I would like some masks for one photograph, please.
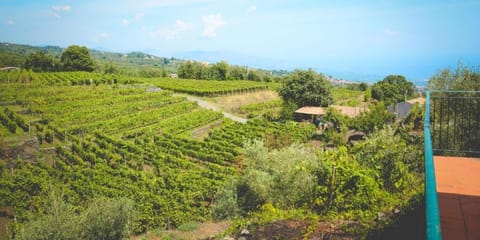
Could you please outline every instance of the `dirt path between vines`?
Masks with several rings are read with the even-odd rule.
[[[209,102],[194,96],[188,95],[174,94],[180,96],[184,96],[190,101],[197,102],[200,107],[211,110],[218,111],[222,112],[224,116],[237,122],[241,123],[245,123],[249,120],[248,119],[236,116],[230,113],[223,111],[219,108],[213,104]]]

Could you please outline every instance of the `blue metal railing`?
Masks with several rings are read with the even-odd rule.
[[[427,240],[438,240],[442,239],[440,221],[436,183],[434,164],[433,157],[433,150],[431,134],[430,129],[430,93],[431,92],[427,91],[426,96],[426,102],[425,107],[426,107],[424,123],[425,152],[425,186],[426,208],[426,234]]]

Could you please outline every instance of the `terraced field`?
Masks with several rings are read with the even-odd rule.
[[[123,84],[113,81],[100,81],[108,76],[80,73],[64,73],[32,74],[24,72],[16,77],[17,81],[5,80],[6,74],[0,76],[0,135],[0,141],[4,149],[16,148],[25,142],[18,142],[18,136],[37,143],[29,147],[36,149],[32,161],[27,161],[19,148],[17,156],[3,156],[0,162],[2,169],[11,169],[0,178],[0,206],[12,206],[18,223],[25,222],[31,213],[38,214],[42,212],[50,188],[61,189],[67,202],[77,206],[83,206],[91,199],[101,197],[124,197],[132,199],[139,214],[134,221],[134,232],[141,232],[153,228],[162,228],[167,225],[176,226],[188,221],[203,221],[211,219],[210,206],[214,200],[217,189],[223,186],[228,178],[240,174],[237,168],[242,144],[246,140],[256,138],[266,139],[267,143],[274,147],[279,136],[288,136],[289,141],[306,142],[313,130],[308,126],[301,126],[294,123],[283,124],[259,120],[250,121],[246,124],[235,123],[222,117],[222,113],[204,109],[182,97],[174,96],[172,91],[161,90],[149,84],[142,83],[142,79],[127,81]],[[220,120],[224,122],[211,131],[204,140],[190,138],[188,132]],[[78,79],[79,84],[73,84],[71,79]],[[85,77],[92,77],[92,81],[84,81]]]

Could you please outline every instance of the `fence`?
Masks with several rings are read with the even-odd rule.
[[[478,156],[480,156],[480,92],[474,91],[432,91],[430,98],[430,109],[431,113],[429,118],[431,126],[433,150],[436,155]]]

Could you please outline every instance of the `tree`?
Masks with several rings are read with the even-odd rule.
[[[280,88],[279,93],[285,102],[291,102],[295,103],[298,107],[303,106],[318,106],[327,107],[333,101],[330,89],[331,86],[327,79],[323,75],[319,74],[314,71],[310,69],[306,71],[302,70],[297,70],[292,73],[284,83],[282,87]]]
[[[480,68],[475,69],[465,66],[459,63],[456,70],[445,69],[439,72],[429,80],[427,90],[433,90],[454,91],[452,92],[432,92],[430,106],[431,116],[434,121],[432,121],[432,126],[435,130],[433,136],[433,142],[438,144],[443,143],[441,147],[437,145],[437,148],[463,150],[468,150],[472,153],[480,151],[480,140],[475,133],[466,130],[479,125],[480,107],[479,93],[475,92],[480,90]],[[461,91],[470,91],[468,92],[459,92]]]
[[[388,128],[378,131],[373,134],[365,141],[353,147],[352,152],[360,164],[368,168],[378,170],[377,174],[373,175],[376,179],[375,180],[381,183],[383,188],[392,193],[400,193],[404,194],[415,189],[416,180],[412,173],[416,171],[422,172],[423,169],[418,167],[422,162],[422,151],[418,146],[407,144],[407,142],[399,136],[394,134],[395,131],[389,127]]]
[[[480,91],[480,73],[479,69],[472,69],[463,65],[459,63],[456,70],[452,71],[449,69],[445,69],[439,72],[429,80],[427,87],[430,90],[464,90],[473,91],[471,90]]]
[[[214,79],[223,80],[227,80],[227,75],[229,67],[228,63],[225,61],[220,61],[212,66],[210,69],[211,73],[211,78]]]
[[[230,69],[228,76],[229,74],[229,79],[234,80],[242,80],[246,79],[246,70],[244,67],[236,66],[231,66]]]
[[[23,66],[27,69],[31,69],[36,72],[56,71],[58,69],[59,65],[58,61],[56,59],[49,55],[41,51],[37,51],[27,56]]]
[[[95,65],[93,61],[90,56],[89,50],[85,47],[81,47],[76,45],[72,45],[67,48],[61,55],[61,61],[63,65],[63,69],[66,71],[86,71],[91,72],[95,69]]]
[[[372,98],[379,101],[383,101],[387,105],[393,104],[399,102],[404,101],[406,97],[411,97],[415,90],[413,83],[408,81],[404,76],[400,75],[389,75],[382,80],[376,83],[372,87]]]
[[[368,88],[368,84],[364,82],[361,82],[358,87],[360,91],[366,91]]]
[[[179,78],[188,79],[194,79],[194,74],[193,65],[192,61],[188,61],[181,63],[177,71],[178,76]]]
[[[370,106],[368,111],[363,112],[353,120],[352,127],[356,129],[364,132],[368,134],[373,133],[375,130],[379,130],[383,128],[385,124],[389,123],[393,121],[395,117],[392,113],[388,112],[384,104],[381,102]]]
[[[302,145],[296,144],[277,150],[269,150],[261,140],[255,140],[253,141],[247,141],[243,149],[244,161],[244,173],[237,182],[237,193],[231,190],[223,192],[228,196],[222,196],[222,201],[230,199],[230,202],[237,200],[238,205],[245,213],[250,211],[255,210],[263,204],[270,203],[277,207],[285,209],[307,205],[311,203],[315,197],[314,194],[317,181],[316,173],[320,171],[321,165],[314,153]],[[229,203],[230,208],[235,209],[235,204]]]
[[[6,52],[0,52],[0,67],[9,67],[7,66],[14,67],[21,67],[23,60],[21,55],[14,54]]]
[[[252,70],[254,69],[249,69],[247,75],[247,79],[253,81],[261,81],[261,77],[260,76],[257,72],[258,71]]]
[[[113,74],[117,72],[118,72],[118,70],[114,64],[110,62],[111,63],[107,63],[105,66],[104,73],[109,74]]]

